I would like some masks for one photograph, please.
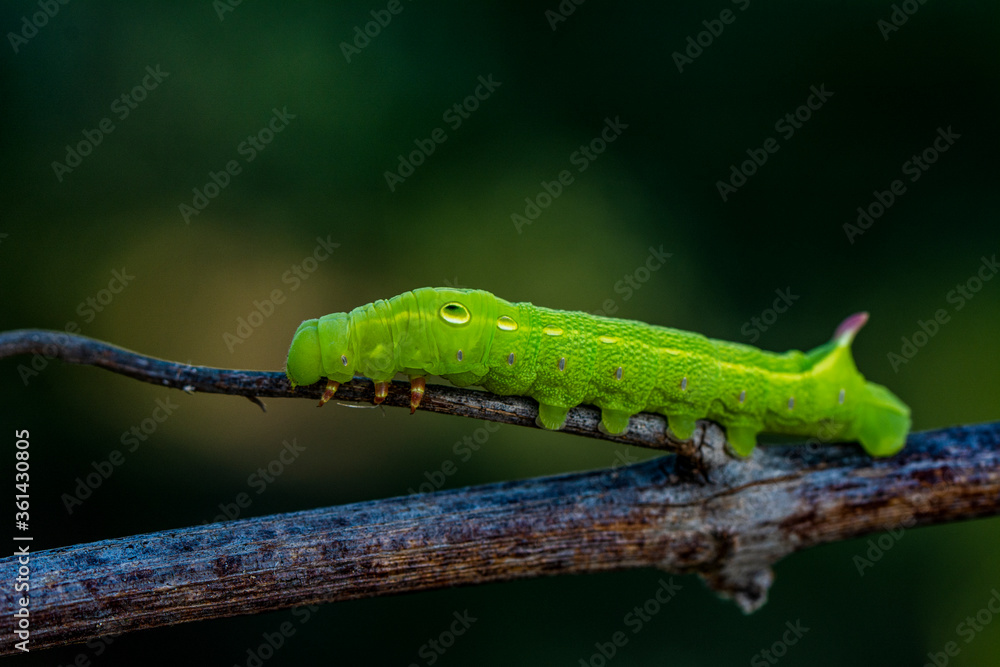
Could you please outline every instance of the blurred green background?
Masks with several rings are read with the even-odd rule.
[[[990,2],[691,2],[678,5],[587,3],[540,3],[466,3],[386,2],[69,3],[47,18],[37,2],[17,1],[0,8],[7,44],[2,58],[0,328],[79,326],[81,333],[164,358],[219,367],[279,369],[298,322],[426,285],[479,287],[513,301],[614,314],[781,350],[821,344],[845,315],[866,309],[872,318],[854,346],[859,369],[909,402],[917,430],[1000,418],[1000,280],[975,283],[998,252],[998,6]],[[779,564],[769,604],[748,618],[692,577],[674,577],[683,590],[636,634],[623,617],[655,594],[662,573],[650,570],[524,581],[320,606],[305,624],[290,611],[177,626],[28,656],[24,664],[247,664],[266,634],[291,620],[298,631],[263,664],[601,665],[594,646],[625,630],[629,640],[608,665],[771,664],[764,654],[796,620],[810,629],[780,657],[783,664],[921,665],[952,640],[961,648],[949,665],[991,665],[1000,650],[1000,622],[966,636],[958,624],[984,607],[1000,582],[996,519],[904,532],[862,577],[854,562],[871,548],[867,538],[798,553]],[[314,405],[309,401],[269,400],[266,415],[240,397],[185,395],[96,370],[51,362],[31,375],[28,357],[0,361],[4,428],[31,430],[34,547],[55,547],[203,523],[243,492],[253,497],[244,518],[407,494],[450,460],[458,466],[445,488],[609,466],[618,458],[650,454],[568,436],[503,426],[465,461],[452,448],[484,423],[447,416]],[[116,449],[125,462],[69,512],[65,498]],[[905,189],[864,232],[851,238],[844,228],[886,193],[897,178]],[[287,439],[305,450],[262,489],[249,477],[277,457]],[[465,609],[478,620],[442,656],[426,648]],[[890,361],[939,309],[948,317],[905,364]],[[239,169],[196,216],[181,212],[232,162]],[[445,137],[402,182],[385,177],[432,136]],[[600,136],[607,119],[621,123],[619,135],[591,160],[578,152]],[[905,165],[951,127],[952,139],[924,170]],[[745,161],[766,154],[741,185],[723,199],[718,188]],[[536,196],[565,169],[573,179],[552,202]],[[546,205],[530,224],[515,225],[529,198]],[[652,249],[672,254],[656,271],[642,271]],[[784,313],[772,312],[777,290],[794,296]],[[159,400],[175,405],[162,423],[152,420]],[[240,317],[260,324],[235,343]]]

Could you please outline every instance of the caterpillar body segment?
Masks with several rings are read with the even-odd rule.
[[[632,321],[508,302],[482,290],[420,288],[386,300],[303,322],[294,336],[285,369],[292,385],[308,385],[327,377],[326,401],[339,384],[361,373],[376,382],[376,402],[385,397],[387,382],[399,372],[411,377],[411,412],[420,404],[426,375],[439,375],[459,386],[477,385],[500,395],[527,395],[539,401],[538,425],[550,429],[561,428],[570,409],[585,402],[602,408],[601,430],[614,435],[625,431],[631,416],[641,411],[664,414],[675,437],[686,439],[692,435],[697,420],[707,418],[722,424],[736,453],[749,455],[760,432],[814,436],[826,441],[859,441],[871,455],[891,455],[903,446],[910,424],[909,408],[884,387],[866,381],[854,365],[849,346],[867,319],[865,312],[850,316],[838,327],[832,340],[805,353],[795,350],[780,354],[737,343],[710,339],[699,334]]]

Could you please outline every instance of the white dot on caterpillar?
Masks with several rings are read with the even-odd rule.
[[[462,361],[463,359],[463,352],[460,348],[457,352],[456,357],[458,361]]]
[[[843,404],[845,401],[845,396],[846,394],[845,389],[842,388],[839,393],[839,404]]]
[[[623,369],[622,367],[618,367],[615,373],[615,376],[617,380],[621,380],[623,375]]]
[[[794,404],[795,400],[794,397],[789,397],[788,402],[788,409],[790,410],[794,408]]]
[[[342,363],[345,367],[348,365],[348,361],[346,355],[342,355],[341,358]]]
[[[739,396],[739,402],[742,403],[745,401],[746,395],[746,390],[742,390]]]
[[[688,380],[687,377],[683,377],[681,383],[680,382],[680,387],[681,391],[686,390]]]
[[[564,358],[560,358],[558,364],[558,368],[560,371],[564,371],[566,363],[566,359]]]
[[[515,354],[516,353],[512,352],[507,356],[507,361],[508,365],[512,366],[514,364],[515,360]]]

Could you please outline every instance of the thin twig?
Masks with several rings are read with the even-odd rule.
[[[241,395],[259,403],[258,397],[305,398],[319,400],[325,386],[324,382],[292,388],[284,372],[233,370],[184,364],[151,357],[84,336],[48,330],[24,329],[0,333],[0,359],[17,355],[33,354],[77,364],[92,365],[160,386],[195,392]],[[534,428],[539,406],[533,399],[516,396],[498,396],[482,390],[471,390],[442,385],[428,385],[419,409]],[[636,446],[692,454],[689,446],[671,439],[667,435],[665,417],[643,412],[632,418],[628,431],[615,437],[598,431],[600,411],[591,406],[581,406],[572,410],[562,432]],[[338,388],[335,400],[345,402],[372,402],[374,398],[373,383],[367,378],[357,377]],[[391,382],[385,405],[410,408],[410,388],[407,382]]]

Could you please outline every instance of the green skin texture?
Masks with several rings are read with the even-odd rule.
[[[614,435],[626,431],[630,416],[642,411],[664,414],[675,437],[690,439],[698,419],[708,418],[725,426],[730,446],[743,457],[753,450],[759,432],[809,436],[824,441],[858,441],[872,456],[888,456],[902,449],[910,426],[910,409],[883,386],[867,382],[854,365],[849,345],[866,318],[862,313],[846,320],[832,340],[806,353],[794,350],[778,355],[748,345],[710,339],[700,334],[625,320],[509,302],[482,290],[422,288],[354,309],[303,322],[294,335],[285,370],[293,386],[313,384],[324,377],[343,384],[358,374],[386,382],[400,372],[412,378],[438,374],[458,386],[478,385],[497,394],[530,396],[540,402],[538,424],[551,430],[563,427],[569,408],[590,403],[602,409],[601,430]]]

